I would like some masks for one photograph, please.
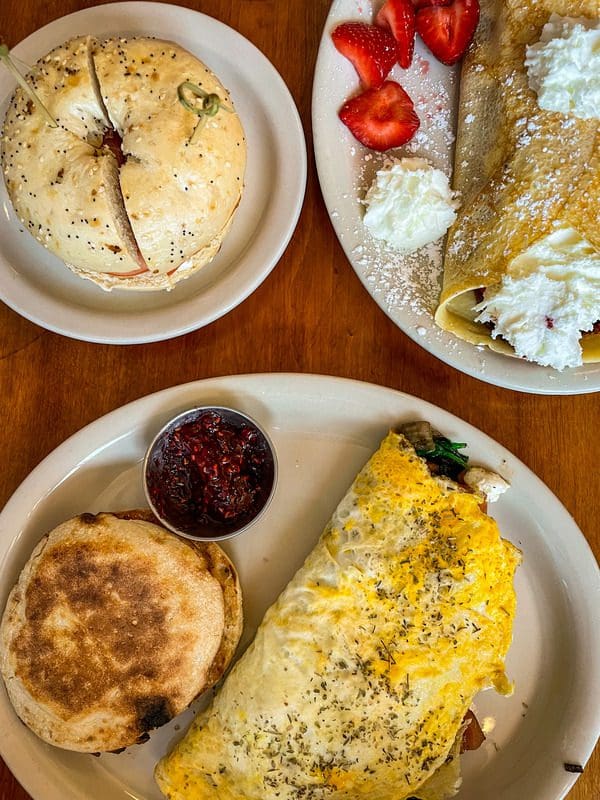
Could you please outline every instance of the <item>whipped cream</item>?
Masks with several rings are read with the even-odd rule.
[[[396,160],[377,172],[374,180],[365,197],[366,211],[363,222],[375,238],[383,240],[396,249],[407,252],[412,252],[442,237],[455,220],[459,203],[451,189],[446,175],[441,170],[434,168],[426,159],[414,157]]]
[[[560,369],[582,365],[581,332],[592,330],[594,323],[600,319],[600,253],[573,228],[563,227],[539,240],[511,262],[508,272],[500,284],[486,289],[484,301],[475,307],[478,322],[494,322],[493,337],[501,336],[511,344],[518,355],[542,365]]]
[[[528,71],[528,85],[538,94],[538,105],[543,109],[572,115],[585,119],[600,118],[600,21],[583,18],[561,17],[552,13],[549,22],[543,27],[540,42],[526,48],[525,65]]]

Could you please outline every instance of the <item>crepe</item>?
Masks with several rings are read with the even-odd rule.
[[[528,88],[525,64],[525,46],[539,41],[541,29],[553,12],[565,16],[597,18],[600,10],[596,0],[481,0],[481,19],[475,39],[465,59],[462,71],[453,187],[462,194],[462,207],[448,235],[445,251],[443,286],[435,320],[441,327],[470,342],[514,354],[507,342],[492,339],[489,325],[475,322],[476,290],[498,284],[508,272],[512,260],[559,225],[572,227],[600,252],[600,136],[598,120],[586,120],[540,109],[534,92]],[[600,335],[594,332],[581,337],[584,361],[600,361]]]
[[[118,514],[83,514],[62,524],[45,536],[34,550],[10,595],[0,625],[0,669],[12,704],[21,720],[45,741],[62,748],[84,752],[114,751],[149,738],[147,732],[167,722],[222,676],[236,649],[242,626],[241,592],[233,565],[216,544],[194,544],[181,539],[150,521],[154,518],[147,511]]]
[[[504,672],[504,658],[510,643],[516,601],[512,581],[520,553],[500,536],[496,523],[480,510],[480,499],[446,478],[433,477],[404,436],[391,431],[351,486],[307,560],[266,615],[251,646],[230,673],[211,706],[197,717],[187,734],[157,766],[155,775],[162,792],[171,800],[275,800],[359,800],[405,800],[410,797],[438,800],[454,795],[460,782],[458,755],[462,723],[474,695],[488,686],[508,694],[512,688]]]
[[[175,43],[145,37],[98,40],[90,36],[76,38],[54,49],[36,64],[27,77],[38,96],[59,125],[52,128],[37,105],[19,88],[15,93],[3,124],[2,161],[7,190],[21,222],[39,241],[78,274],[108,289],[167,289],[204,266],[216,255],[231,224],[242,194],[246,155],[244,131],[226,89],[202,62]],[[182,105],[178,88],[187,81],[218,97],[221,104],[215,116],[205,117],[198,138],[190,142],[200,118]]]

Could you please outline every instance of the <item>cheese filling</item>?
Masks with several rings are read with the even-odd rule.
[[[565,114],[572,114],[583,119],[600,118],[600,22],[582,18],[578,19],[553,15],[543,29],[540,42],[526,48],[525,66],[528,70],[529,87],[537,93],[540,108]]]
[[[475,466],[467,469],[463,477],[464,483],[475,491],[480,493],[489,504],[495,502],[510,488],[510,484],[498,474],[482,467]]]
[[[512,261],[507,274],[500,283],[486,289],[484,300],[475,307],[478,322],[494,324],[492,338],[502,337],[512,345],[516,354],[536,363],[559,370],[582,365],[581,333],[592,329],[600,317],[600,253],[573,228],[564,227],[541,239]]]

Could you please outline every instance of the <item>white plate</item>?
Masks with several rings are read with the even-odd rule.
[[[0,297],[17,312],[41,326],[74,338],[103,343],[126,344],[163,340],[200,328],[227,313],[252,293],[268,275],[282,255],[295,228],[302,205],[306,181],[306,149],[302,127],[294,101],[280,75],[260,51],[237,32],[213,18],[186,8],[151,2],[122,2],[90,8],[58,19],[32,34],[12,51],[30,65],[55,46],[76,35],[145,34],[176,41],[204,61],[215,72],[230,91],[247,135],[248,153],[245,190],[233,224],[217,257],[197,274],[177,285],[171,292],[129,292],[117,289],[109,293],[71,273],[61,262],[21,229],[2,181],[0,188]],[[15,84],[7,70],[0,69],[0,121],[3,117]]]
[[[560,372],[472,345],[437,327],[433,320],[441,283],[442,257],[441,243],[430,245],[414,255],[403,256],[375,240],[362,224],[363,210],[360,201],[386,156],[366,149],[356,141],[336,115],[343,103],[360,89],[355,67],[336,50],[331,41],[331,31],[341,22],[351,20],[374,21],[373,7],[379,8],[382,3],[368,0],[334,0],[325,24],[315,70],[312,117],[316,163],[323,195],[334,228],[349,261],[370,295],[403,332],[428,351],[450,365],[476,378],[500,386],[539,394],[579,394],[600,390],[600,364],[592,364]],[[418,155],[429,159],[434,165],[450,174],[452,169],[456,95],[458,68],[449,68],[437,61],[417,37],[413,65],[406,71],[395,66],[390,77],[402,84],[412,98],[421,121],[421,127],[414,139],[401,150],[390,150],[391,155]]]
[[[425,417],[452,439],[468,442],[471,459],[502,472],[513,486],[492,509],[505,535],[523,550],[524,560],[516,579],[518,603],[514,640],[506,667],[517,686],[513,698],[503,698],[490,691],[477,696],[474,708],[485,726],[494,727],[482,749],[463,757],[464,784],[459,800],[555,800],[563,798],[578,776],[564,771],[563,762],[585,764],[600,732],[600,579],[593,555],[571,517],[540,480],[509,452],[469,424],[421,400],[385,388],[331,377],[276,374],[211,379],[169,389],[131,403],[91,424],[56,449],[27,478],[0,514],[0,609],[29,554],[43,534],[64,519],[84,511],[121,510],[143,504],[140,461],[155,432],[174,414],[192,405],[215,404],[241,408],[265,427],[273,441],[279,458],[279,488],[265,517],[246,534],[224,543],[239,569],[244,592],[246,621],[244,643],[248,642],[264,613],[309,552],[346,488],[392,424]],[[152,779],[152,766],[192,715],[190,711],[155,733],[149,742],[118,755],[95,757],[62,751],[41,742],[16,719],[3,688],[0,692],[0,753],[35,800],[160,799]]]

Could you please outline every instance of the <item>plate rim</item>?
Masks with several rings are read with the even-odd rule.
[[[293,149],[294,157],[287,160],[291,178],[284,187],[282,181],[277,182],[280,198],[286,206],[286,215],[275,241],[271,243],[267,259],[261,257],[259,270],[255,265],[249,276],[243,276],[242,289],[220,299],[198,317],[192,312],[197,299],[214,290],[223,281],[218,276],[206,289],[190,297],[184,295],[176,302],[159,309],[147,309],[141,314],[133,310],[112,312],[110,308],[85,310],[56,297],[50,298],[51,308],[39,310],[36,305],[40,298],[49,298],[41,285],[30,287],[26,278],[14,285],[18,271],[0,249],[0,298],[8,307],[31,322],[49,331],[74,339],[93,343],[124,345],[149,343],[171,339],[199,329],[224,316],[247,299],[267,278],[280,261],[296,229],[304,203],[308,173],[308,158],[305,133],[296,103],[284,79],[271,61],[253,42],[231,26],[201,11],[168,3],[143,0],[124,0],[78,10],[54,19],[31,33],[11,49],[17,53],[56,28],[78,21],[83,17],[106,17],[130,11],[138,18],[146,13],[154,17],[159,13],[166,15],[175,13],[179,19],[189,17],[191,26],[201,20],[207,20],[224,35],[243,43],[270,74],[270,80],[285,104],[279,107],[278,118],[286,117],[285,137],[281,136],[279,126],[270,127],[282,151]],[[253,249],[254,236],[246,242],[241,259],[245,260]],[[183,323],[178,317],[177,311],[183,304],[190,309]],[[59,314],[66,308],[73,320],[65,323]],[[11,88],[0,99],[0,103],[5,103],[15,89]],[[155,318],[170,317],[156,328]],[[119,324],[131,327],[124,335],[120,333]]]
[[[490,376],[485,367],[479,367],[475,364],[465,363],[461,357],[433,342],[428,345],[415,327],[409,324],[401,324],[394,316],[393,309],[386,304],[384,297],[371,291],[367,276],[353,258],[350,246],[344,239],[341,223],[337,222],[339,212],[334,216],[331,204],[331,190],[325,179],[327,158],[324,137],[327,124],[320,121],[319,110],[325,105],[320,96],[322,89],[322,76],[333,74],[332,70],[326,68],[330,43],[328,33],[333,23],[344,18],[352,17],[365,21],[356,8],[354,14],[341,15],[340,10],[350,6],[350,0],[333,0],[323,26],[314,70],[311,101],[311,122],[315,163],[321,192],[331,224],[348,262],[371,299],[401,332],[431,355],[453,368],[479,381],[514,391],[551,396],[590,394],[600,390],[600,365],[589,364],[561,372],[529,362],[497,353],[484,346],[478,350],[485,356],[485,364],[493,363],[498,365]],[[459,339],[449,332],[436,329],[434,333],[443,337],[443,341],[466,347],[474,354],[477,350],[475,345]],[[594,369],[594,374],[577,373],[576,370],[588,369],[591,365]],[[510,358],[516,369],[511,371],[508,362]],[[373,0],[365,0],[370,7]],[[571,375],[577,376],[573,380],[569,379]],[[546,383],[541,382],[546,376]]]
[[[23,500],[30,513],[21,516],[21,527],[9,542],[0,537],[0,578],[6,567],[6,562],[14,547],[18,547],[21,533],[33,511],[49,492],[98,452],[139,428],[154,414],[166,412],[168,408],[177,405],[177,398],[198,391],[224,389],[260,399],[268,406],[269,397],[277,395],[301,396],[310,389],[313,397],[325,397],[328,387],[339,399],[339,392],[348,397],[350,406],[356,406],[356,398],[360,393],[380,395],[400,406],[415,402],[420,412],[432,410],[435,415],[456,424],[467,437],[472,433],[477,437],[476,447],[493,448],[495,454],[507,458],[512,470],[527,476],[540,503],[546,501],[552,504],[553,512],[566,532],[565,536],[570,548],[577,552],[589,569],[596,567],[596,594],[600,601],[600,574],[595,557],[587,540],[568,511],[540,478],[509,450],[482,431],[451,412],[420,398],[392,388],[367,382],[327,375],[282,372],[278,373],[251,373],[202,379],[160,390],[132,401],[111,411],[78,430],[49,453],[29,474],[10,497],[0,515],[0,531],[4,528],[7,520],[17,512]],[[36,800],[48,800],[47,773],[28,771],[18,761],[18,753],[6,753],[0,741],[0,753],[13,774]],[[588,760],[600,731],[600,702],[588,704],[585,708],[586,734],[581,745]],[[66,458],[70,467],[61,469],[62,479],[50,487],[44,477],[45,472],[57,469],[53,463]],[[554,800],[560,800],[570,790],[578,776],[564,774]],[[586,621],[593,622],[592,599],[586,594],[579,594],[577,599],[587,610]],[[600,684],[586,687],[586,697],[589,702],[590,694],[600,701]],[[591,651],[600,665],[600,632]],[[43,781],[43,794],[35,782],[38,777]],[[72,800],[80,800],[80,794],[72,796]],[[370,421],[366,413],[365,426]],[[583,692],[579,686],[577,697]],[[582,738],[579,729],[578,742]]]

